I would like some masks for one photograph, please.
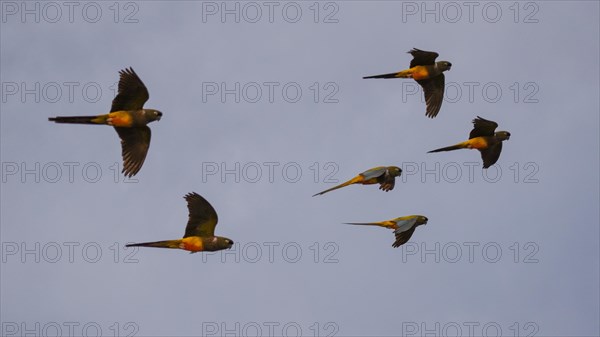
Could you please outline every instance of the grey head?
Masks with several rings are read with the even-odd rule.
[[[223,237],[221,237],[217,236],[216,239],[217,239],[216,246],[217,250],[229,249],[234,245],[234,241],[230,239]]]
[[[396,177],[401,175],[402,171],[402,169],[396,166],[389,166],[387,169],[389,174],[393,177]]]
[[[441,72],[445,71],[450,70],[452,65],[450,62],[446,61],[439,61],[437,62],[436,63],[436,68]]]
[[[420,215],[417,218],[417,226],[422,225],[426,225],[428,221],[428,218],[424,216]]]
[[[162,112],[159,111],[154,109],[143,109],[144,113],[144,116],[147,123],[160,120],[162,116]]]
[[[495,133],[495,138],[498,140],[502,141],[507,140],[510,138],[511,134],[507,131],[499,131]]]

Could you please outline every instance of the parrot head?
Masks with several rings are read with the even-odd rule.
[[[148,123],[153,121],[157,121],[161,119],[162,115],[162,112],[152,109],[144,109],[144,114],[146,119]]]
[[[396,166],[391,166],[387,168],[390,175],[394,177],[399,176],[401,175],[402,171],[402,169]]]
[[[508,140],[510,138],[511,134],[509,132],[505,131],[499,131],[495,133],[496,140],[497,139],[501,141]]]
[[[221,249],[229,249],[233,246],[234,242],[233,240],[223,237],[217,237],[217,246]]]
[[[437,63],[436,61],[436,66],[439,70],[443,72],[444,71],[448,71],[451,69],[452,65],[450,62],[446,61],[438,61]]]
[[[417,218],[417,223],[420,224],[424,225],[427,224],[428,220],[428,218],[424,216],[420,215],[418,215]]]

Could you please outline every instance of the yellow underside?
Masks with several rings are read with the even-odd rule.
[[[387,228],[394,229],[394,230],[398,228],[397,224],[393,221],[391,221],[387,220],[389,221],[384,221],[380,222],[381,226]]]
[[[367,185],[374,184],[378,183],[377,178],[370,178],[372,179],[365,180],[361,182],[360,183],[364,185]]]

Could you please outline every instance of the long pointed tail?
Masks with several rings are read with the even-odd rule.
[[[345,224],[352,225],[371,226],[376,226],[393,229],[397,228],[397,224],[395,222],[391,221],[384,221],[380,222],[360,223],[343,223]]]
[[[408,78],[412,77],[412,73],[408,70],[403,70],[403,71],[392,73],[377,75],[363,77],[363,79],[383,78]]]
[[[319,195],[325,194],[326,193],[340,188],[345,187],[349,185],[357,183],[365,179],[360,175],[348,181],[336,186],[326,190],[313,195],[313,197]]]
[[[141,243],[127,244],[126,247],[144,247],[165,248],[173,248],[178,249],[182,248],[181,245],[181,239],[177,240],[171,240],[163,241],[149,242]]]
[[[354,225],[371,226],[382,226],[381,223],[342,223],[345,224],[350,225]]]
[[[427,152],[430,153],[446,151],[450,151],[465,148],[466,146],[464,142],[455,145],[441,148],[429,151]]]
[[[99,116],[66,116],[52,117],[47,119],[57,123],[61,123],[84,124],[106,124],[106,115],[101,115]]]

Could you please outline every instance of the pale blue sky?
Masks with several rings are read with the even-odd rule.
[[[406,2],[395,1],[279,2],[227,2],[229,11],[239,4],[239,23],[233,13],[222,16],[221,2],[149,1],[83,3],[54,5],[1,1],[1,228],[2,256],[0,280],[2,334],[22,336],[27,328],[40,334],[86,334],[154,336],[241,335],[295,335],[299,328],[305,336],[413,335],[456,334],[494,335],[498,327],[505,336],[596,336],[600,334],[599,247],[599,151],[599,3],[594,1],[475,2],[471,18],[466,3]],[[55,115],[94,115],[108,112],[119,70],[132,65],[151,93],[146,107],[163,111],[163,120],[151,124],[152,141],[146,162],[134,182],[125,183],[113,165],[121,162],[118,136],[108,127],[57,125],[46,120]],[[215,233],[235,240],[234,250],[225,253],[189,255],[185,251],[152,249],[124,250],[125,243],[180,238],[188,216],[183,195],[195,190],[215,206],[220,220]],[[426,119],[424,103],[412,80],[361,80],[363,76],[396,71],[408,67],[411,47],[436,51],[454,66],[446,73],[447,97],[437,118]],[[512,132],[497,164],[482,175],[479,153],[467,150],[430,154],[426,151],[465,140],[477,115],[499,122],[499,129]],[[374,186],[351,186],[316,198],[311,195],[345,180],[370,167],[395,164],[406,170],[393,191],[384,194]],[[392,249],[393,233],[387,229],[344,226],[343,222],[377,221],[418,213],[430,218],[403,248]],[[222,100],[221,88],[230,90]],[[234,100],[238,82],[239,103]]]

